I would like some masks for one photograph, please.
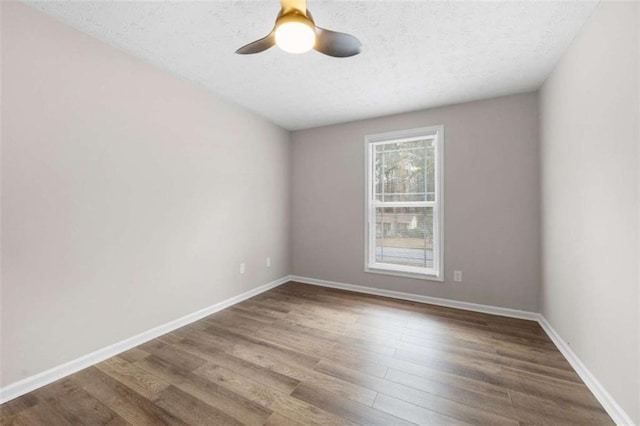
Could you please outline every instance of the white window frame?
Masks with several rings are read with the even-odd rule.
[[[444,169],[444,125],[426,127],[365,136],[365,225],[365,272],[375,273],[437,281],[444,281],[444,189],[443,183]],[[435,194],[434,201],[394,202],[382,202],[375,200],[375,193],[374,189],[375,181],[373,174],[374,170],[374,149],[377,144],[393,142],[406,142],[426,138],[434,138],[435,172]],[[375,220],[376,207],[412,207],[433,207],[434,223],[433,241],[434,257],[434,269],[427,269],[418,267],[375,262],[375,241],[376,237]]]

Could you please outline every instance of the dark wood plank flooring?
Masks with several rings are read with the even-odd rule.
[[[416,424],[445,425],[590,424],[605,425],[614,424],[537,323],[294,283],[288,283],[0,406],[0,422],[4,425],[127,425],[191,424],[210,425],[327,425],[397,425]]]

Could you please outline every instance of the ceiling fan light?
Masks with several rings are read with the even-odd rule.
[[[294,15],[292,16],[283,16],[279,21],[275,33],[275,37],[276,45],[283,50],[289,53],[303,53],[310,50],[314,47],[316,39],[314,28],[307,18],[302,16]]]

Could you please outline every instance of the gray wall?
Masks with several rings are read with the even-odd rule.
[[[517,95],[362,121],[295,132],[292,136],[292,262],[294,275],[525,310],[537,311],[540,266],[538,105],[536,93]],[[364,135],[434,125],[445,125],[445,283],[364,273]],[[452,282],[453,269],[463,270],[463,283]]]
[[[576,38],[568,52],[543,86],[541,93],[541,144],[543,223],[543,276],[541,294],[541,312],[589,369],[634,420],[640,422],[639,394],[640,322],[638,259],[639,203],[639,162],[638,104],[639,88],[638,3],[602,2]]]
[[[60,24],[25,5],[2,2],[2,28],[2,385],[11,383],[289,274],[289,133],[262,119],[212,96],[202,89]],[[239,275],[239,262],[247,261],[247,274]],[[273,267],[265,268],[265,256],[272,256]]]

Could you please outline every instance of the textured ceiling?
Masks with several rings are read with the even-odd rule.
[[[568,2],[537,2],[343,1],[309,0],[307,5],[319,26],[356,35],[363,42],[363,53],[355,57],[340,59],[328,57],[313,51],[299,55],[286,54],[275,47],[261,54],[244,56],[234,54],[235,49],[268,33],[279,10],[279,1],[240,1],[222,0],[207,2],[182,1],[164,2],[112,2],[98,1],[29,2],[35,7],[84,32],[200,84],[214,92],[247,108],[290,130],[312,127],[533,90],[540,86],[595,7],[596,1]]]

